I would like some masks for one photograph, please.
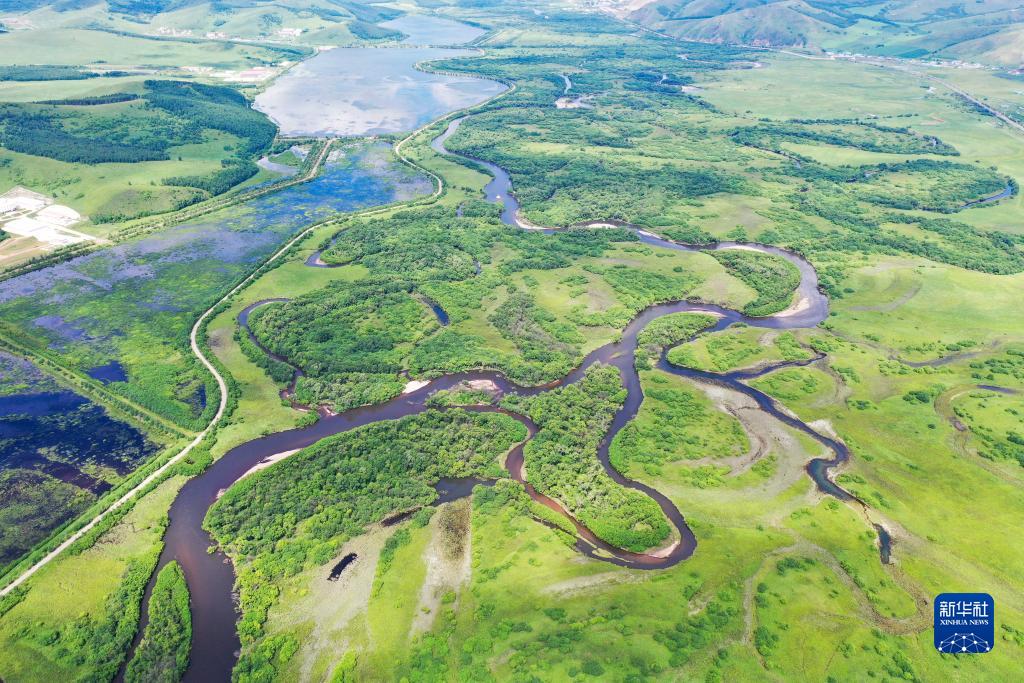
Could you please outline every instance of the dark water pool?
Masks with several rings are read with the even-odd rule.
[[[104,384],[108,384],[114,382],[122,382],[127,381],[128,377],[121,363],[115,360],[103,365],[97,366],[87,370],[88,376],[98,380]]]

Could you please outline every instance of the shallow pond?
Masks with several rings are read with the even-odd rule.
[[[132,426],[109,416],[103,408],[80,395],[59,385],[26,360],[0,352],[0,567],[24,553],[56,527],[79,512],[98,495],[111,487],[109,480],[129,472],[158,448]]]

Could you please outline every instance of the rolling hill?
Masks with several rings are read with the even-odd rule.
[[[655,0],[642,6],[635,2],[618,4],[613,10],[622,17],[680,38],[710,42],[737,43],[763,46],[816,48],[915,58],[928,57],[974,61],[1017,68],[1024,59],[1024,5],[1018,0],[981,0],[971,3],[954,0],[917,0],[884,3],[852,0]]]

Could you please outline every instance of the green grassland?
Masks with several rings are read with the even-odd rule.
[[[668,359],[676,365],[721,373],[733,370],[755,368],[779,361],[800,360],[810,358],[812,354],[801,342],[801,338],[808,335],[789,332],[766,331],[762,329],[735,325],[728,330],[715,334],[702,336],[691,343],[674,347],[669,351]]]
[[[442,373],[481,367],[499,368],[515,381],[536,385],[557,379],[579,363],[587,352],[613,339],[634,314],[652,303],[702,295],[712,302],[740,307],[756,297],[751,288],[732,276],[715,259],[700,253],[661,252],[634,243],[631,234],[617,230],[578,230],[550,236],[515,231],[499,226],[490,207],[472,202],[459,217],[443,206],[418,214],[400,212],[388,217],[354,222],[338,233],[323,259],[350,268],[359,267],[368,275],[360,280],[337,279],[324,289],[303,289],[304,295],[256,310],[249,323],[260,342],[305,370],[296,392],[300,401],[343,409],[397,395],[402,386],[397,373],[406,370],[414,377],[432,377]],[[418,294],[438,303],[451,318],[449,326],[440,328],[427,309],[415,301]]]
[[[23,125],[14,131],[10,122],[0,144],[0,189],[20,184],[49,196],[85,215],[84,232],[105,237],[111,224],[136,217],[167,212],[223,192],[258,172],[251,164],[267,145],[250,146],[247,135],[214,123],[185,131],[172,129],[165,112],[153,108],[146,96],[149,80],[183,79],[221,85],[234,74],[256,67],[271,68],[270,76],[313,53],[309,47],[275,43],[250,43],[204,38],[206,31],[253,28],[233,37],[278,40],[277,30],[285,25],[280,15],[303,15],[303,22],[291,28],[336,27],[342,43],[358,42],[344,29],[352,14],[343,10],[322,17],[306,8],[283,9],[269,4],[238,13],[237,24],[226,28],[218,18],[228,15],[224,7],[212,12],[210,5],[194,6],[145,18],[110,12],[103,3],[85,8],[55,12],[47,8],[19,16],[19,29],[0,34],[0,70],[8,71],[21,65],[22,70],[38,72],[37,81],[30,75],[14,80],[0,79],[0,100],[5,104],[4,121],[16,114],[48,118],[46,144],[28,144],[34,136]],[[52,156],[45,150],[59,147],[63,132],[108,148],[113,141],[123,142],[137,154]],[[143,100],[86,106],[35,106],[29,103],[120,96],[125,93],[143,95]],[[141,154],[137,151],[148,146],[135,138],[146,131],[165,142],[163,154]],[[192,35],[168,36],[166,31],[179,31],[191,20],[197,22]],[[305,35],[318,44],[333,42],[306,29]],[[90,78],[54,74],[61,69],[78,70]],[[241,112],[238,119],[263,115]],[[238,86],[252,94],[253,86]]]
[[[3,106],[4,123],[0,137],[0,184],[22,185],[45,194],[89,217],[97,234],[107,233],[106,224],[176,209],[223,192],[257,172],[253,157],[263,153],[274,137],[274,126],[262,115],[250,110],[245,98],[232,89],[171,81],[147,80],[126,90],[108,90],[82,97],[62,97],[47,104],[10,103]]]
[[[272,48],[213,41],[186,42],[157,40],[145,37],[117,35],[104,31],[62,27],[25,31],[14,31],[0,35],[0,61],[4,64],[63,64],[77,66],[101,65],[109,70],[129,70],[141,68],[176,68],[184,66],[208,66],[218,69],[242,69],[254,66],[271,64],[281,59],[281,54]]]
[[[0,625],[0,663],[6,680],[41,680],[52,677],[110,680],[125,657],[127,648],[137,626],[142,591],[156,563],[166,522],[166,511],[185,478],[175,477],[166,481],[141,500],[122,520],[102,535],[101,541],[76,552],[69,551],[56,562],[43,568],[33,580],[31,590],[13,601],[9,596]]]
[[[641,467],[650,475],[658,474],[662,465],[671,465],[679,461],[736,457],[745,453],[750,447],[749,440],[740,423],[734,417],[718,409],[702,394],[682,379],[659,372],[648,371],[641,376],[645,389],[645,398],[642,410],[630,424],[617,434],[611,453],[612,463],[619,471],[630,473],[633,467]]]
[[[801,0],[771,0],[751,6],[726,3],[703,4],[687,0],[657,0],[639,6],[630,3],[620,11],[631,20],[679,38],[708,42],[806,48],[817,52],[822,49],[908,58],[974,60],[1011,67],[1020,63],[1019,37],[1022,29],[1019,18],[1012,13],[1013,3],[1006,0],[989,0],[968,5],[951,2],[836,2],[825,5]]]
[[[921,512],[907,502],[934,498],[923,488],[964,475],[973,487],[987,470],[1014,472],[1016,460],[998,455],[984,465],[934,457],[911,468],[917,453],[941,452],[953,429],[933,414],[917,427],[913,415],[928,408],[903,399],[904,394],[931,390],[932,370],[891,375],[889,355],[926,360],[972,340],[981,348],[1019,326],[999,291],[1012,291],[1017,275],[989,275],[915,257],[807,249],[821,269],[838,302],[826,328],[834,334],[780,333],[762,345],[763,330],[733,329],[692,342],[699,367],[722,371],[790,358],[808,358],[807,344],[830,354],[825,364],[774,373],[755,383],[809,420],[825,420],[855,448],[855,458],[839,481],[869,502],[871,518],[895,532],[897,565],[880,565],[872,530],[859,509],[814,497],[802,463],[821,454],[821,446],[783,426],[756,424],[764,450],[753,463],[742,463],[750,431],[722,408],[736,397],[706,395],[707,389],[660,373],[644,372],[646,401],[635,424],[620,437],[618,465],[673,497],[686,514],[700,541],[695,557],[674,570],[645,574],[576,560],[551,531],[514,512],[520,495],[505,487],[475,495],[470,587],[440,611],[427,634],[412,627],[429,570],[424,564],[429,532],[418,528],[398,551],[403,559],[376,580],[390,591],[341,624],[332,614],[302,615],[311,595],[322,595],[323,569],[309,569],[289,582],[267,623],[270,633],[292,633],[301,643],[298,653],[285,672],[317,672],[317,676],[371,674],[443,677],[476,670],[500,677],[591,675],[601,676],[787,678],[800,680],[870,671],[882,676],[998,679],[1009,671],[1018,644],[1001,640],[1002,653],[982,661],[948,664],[930,654],[919,599],[953,584],[997,585],[1008,606],[1007,624],[1019,622],[1018,595],[1002,567],[1020,564],[1010,549],[996,560],[935,542],[942,504]],[[491,264],[557,319],[572,321],[573,301],[585,302],[589,314],[638,301],[635,290],[617,290],[605,264],[638,258],[644,272],[673,273],[673,257],[625,242],[558,268],[510,268],[527,253],[540,259],[539,240],[525,253],[515,241],[495,244],[481,263],[486,274]],[[685,203],[687,223],[721,236],[744,224],[746,238],[770,239],[796,216],[775,211],[789,181],[769,174],[755,202],[740,194],[742,207],[757,207],[744,218],[715,197]],[[452,314],[452,329],[471,328],[500,350],[490,317],[512,298],[506,280],[494,280],[497,287],[466,308],[467,289],[431,283],[430,294]],[[752,288],[690,256],[687,274],[699,273],[699,289],[731,293],[720,300],[743,306],[758,296]],[[327,257],[387,274],[387,238],[368,250],[365,238],[338,241]],[[519,193],[534,220],[596,217],[541,208],[571,205],[557,194],[531,209],[529,176],[515,176]],[[853,147],[862,158],[837,159],[827,144],[814,147],[821,163],[870,165],[908,157]],[[966,419],[982,420],[1005,395],[987,391],[984,409],[968,394],[954,402]],[[974,446],[996,454],[1011,448],[1017,417],[1003,411],[993,444]],[[991,229],[998,206],[958,213],[954,220]],[[693,603],[663,624],[671,609],[642,609],[680,591]],[[943,143],[971,146],[971,136],[953,131],[939,135]],[[512,123],[535,137],[552,131],[549,123]],[[987,481],[983,487],[1005,502],[1013,485]],[[565,147],[533,144],[532,155],[563,155]],[[806,226],[832,225],[821,212],[801,218]],[[917,224],[890,222],[891,229],[922,236]],[[343,646],[332,647],[319,630],[330,626]],[[978,314],[965,330],[955,310]],[[964,126],[987,125],[951,109]],[[709,114],[695,113],[715,131],[736,125],[708,122]],[[969,372],[1007,379],[986,366]],[[375,223],[379,230],[404,229],[400,224]],[[493,138],[468,151],[496,148]],[[593,155],[619,155],[618,150],[594,149]],[[381,548],[379,531],[364,541]],[[998,164],[999,171],[1013,176],[1015,168]],[[967,534],[989,535],[980,525]],[[760,69],[739,74],[760,79]],[[733,72],[715,75],[727,84]]]
[[[1019,195],[996,205],[956,210],[996,180],[1024,178],[1022,138],[913,76],[860,65],[687,45],[640,37],[606,19],[553,12],[542,24],[497,10],[485,55],[444,65],[515,81],[518,88],[464,124],[450,146],[508,166],[529,219],[559,225],[614,217],[694,240],[759,240],[797,249],[817,267],[833,309],[819,329],[789,333],[736,327],[677,346],[669,361],[718,372],[809,356],[808,346],[828,356],[810,366],[779,370],[750,382],[821,432],[836,435],[853,450],[835,480],[866,504],[843,503],[818,494],[804,469],[808,460],[829,455],[819,443],[772,418],[741,393],[640,366],[645,402],[611,447],[614,466],[672,498],[697,536],[696,554],[678,566],[656,571],[629,570],[578,555],[562,522],[535,509],[519,485],[506,480],[389,528],[377,523],[392,512],[431,502],[437,476],[473,473],[503,478],[499,459],[524,433],[508,418],[456,411],[434,412],[333,437],[246,479],[218,501],[206,523],[237,562],[243,612],[238,680],[861,680],[1012,681],[1024,652],[1024,549],[1007,535],[1024,513],[1021,396],[977,386],[1024,390]],[[340,408],[381,400],[400,391],[402,370],[417,378],[488,366],[529,384],[557,379],[650,303],[691,297],[735,308],[789,305],[793,284],[785,268],[646,247],[621,230],[573,230],[545,236],[504,227],[478,194],[487,177],[428,149],[437,125],[405,146],[410,156],[447,181],[441,200],[324,226],[230,302],[210,323],[210,345],[232,375],[239,402],[211,453],[312,418],[281,403],[276,382],[244,353],[235,336],[240,308],[266,297],[287,297],[250,318],[260,342],[306,366],[305,398]],[[641,550],[666,538],[653,502],[608,486],[593,454],[621,394],[613,374],[597,367],[588,382],[505,404],[531,414],[541,430],[525,451],[527,476],[611,541]],[[98,620],[130,558],[155,551],[156,534],[122,525],[82,555],[65,557],[42,571],[25,598],[0,619],[0,674],[9,679],[85,675],[101,664],[69,661],[60,648],[80,609]],[[930,601],[939,591],[989,591],[999,604],[999,641],[985,657],[940,657],[931,646]],[[117,553],[74,611],[62,598],[82,562]],[[556,110],[564,73],[571,73],[580,94],[594,94],[592,109]],[[683,341],[702,326],[691,320],[641,340],[653,348]],[[884,525],[894,539],[892,564],[881,564],[872,523]],[[176,478],[137,507],[160,519]],[[352,551],[360,556],[337,582],[327,580],[329,566]],[[421,297],[440,303],[452,320],[445,328],[432,318]],[[302,262],[319,248],[336,269],[307,269]],[[770,138],[742,138],[737,130],[775,125]],[[903,194],[918,200],[914,206],[893,206]],[[736,68],[756,57],[763,68]],[[952,357],[943,365],[910,364]],[[800,155],[799,166],[776,152]]]

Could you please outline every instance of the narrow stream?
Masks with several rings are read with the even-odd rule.
[[[814,327],[828,316],[828,301],[818,288],[818,276],[806,259],[773,246],[726,242],[698,247],[670,242],[636,226],[617,222],[593,222],[585,225],[591,227],[616,225],[633,230],[644,244],[685,251],[737,248],[751,249],[784,257],[800,269],[801,281],[793,307],[771,317],[755,318],[714,305],[678,302],[654,305],[637,314],[618,340],[590,352],[579,366],[560,381],[540,387],[519,387],[494,371],[468,372],[442,376],[424,387],[385,402],[323,417],[315,424],[258,438],[233,448],[201,474],[186,483],[170,508],[170,520],[157,570],[172,559],[181,563],[192,594],[193,634],[191,658],[185,681],[229,680],[240,646],[236,628],[238,613],[233,591],[235,574],[228,558],[221,552],[207,552],[214,542],[201,526],[208,509],[222,493],[256,464],[276,454],[307,447],[326,437],[379,421],[397,419],[427,411],[426,400],[434,392],[455,387],[468,380],[491,380],[503,394],[533,395],[579,381],[595,362],[618,368],[628,395],[599,447],[598,457],[611,478],[621,485],[639,490],[656,501],[676,530],[672,545],[647,553],[631,553],[606,544],[566,512],[559,503],[533,489],[524,470],[523,443],[512,450],[505,463],[513,479],[523,482],[533,499],[566,515],[577,528],[577,549],[588,557],[639,569],[667,568],[693,555],[697,541],[677,507],[663,494],[618,472],[609,463],[609,447],[617,432],[635,417],[644,399],[634,362],[638,334],[652,321],[667,314],[683,312],[711,313],[720,316],[712,332],[739,322],[762,328],[788,329]],[[851,456],[846,445],[816,431],[780,406],[775,400],[741,381],[780,367],[718,375],[669,365],[663,353],[658,363],[659,369],[699,381],[719,383],[753,398],[760,408],[785,424],[804,433],[832,451],[833,457],[810,460],[806,469],[819,490],[846,502],[860,502],[830,479],[828,471]],[[495,178],[485,187],[486,198],[503,204],[502,220],[508,225],[553,232],[522,220],[507,172],[488,162],[472,159],[492,172]],[[482,480],[443,480],[436,485],[441,502],[468,495]],[[465,118],[456,119],[430,145],[441,154],[452,154],[443,145]],[[532,438],[537,428],[529,419],[489,405],[472,409],[505,412],[526,425]],[[889,537],[879,528],[883,562],[888,560]],[[247,314],[267,300],[248,306],[238,319],[247,330]],[[319,251],[306,264],[320,266]],[[784,365],[805,364],[818,359],[788,363]]]

